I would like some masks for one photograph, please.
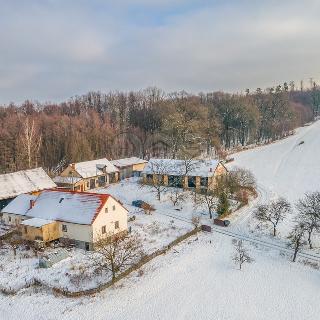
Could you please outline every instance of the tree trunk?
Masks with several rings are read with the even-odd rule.
[[[312,249],[313,248],[311,239],[312,233],[312,231],[308,233],[308,238],[309,248]]]
[[[293,261],[294,263],[296,260],[296,259],[299,249],[299,244],[297,243],[294,250]]]
[[[276,226],[274,224],[273,229],[273,235],[275,238],[276,234]]]

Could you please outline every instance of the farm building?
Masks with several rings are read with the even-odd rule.
[[[31,241],[41,241],[45,243],[60,239],[70,241],[78,247],[87,250],[91,250],[94,244],[100,236],[106,236],[112,234],[119,234],[127,231],[127,210],[116,200],[111,195],[94,193],[54,190],[45,190],[39,196],[21,195],[16,198],[4,208],[2,210],[2,220],[5,224],[17,226],[19,233],[23,239]]]
[[[128,158],[120,159],[116,160],[112,160],[111,163],[116,166],[119,170],[119,175],[121,180],[124,179],[132,177],[139,177],[140,175],[147,163],[147,161],[136,157],[132,157]]]
[[[156,181],[160,181],[165,185],[175,187],[179,187],[187,189],[193,189],[200,190],[202,189],[213,190],[215,185],[216,178],[227,173],[226,167],[218,160],[192,160],[188,161],[168,159],[150,159],[147,165],[144,169],[142,173],[144,183],[152,183]]]
[[[4,174],[0,175],[0,210],[5,206],[13,199],[18,196],[22,194],[37,194],[41,191],[45,189],[49,189],[57,187],[56,185],[50,177],[46,173],[42,168],[33,169]]]
[[[103,187],[118,181],[119,177],[119,171],[110,161],[105,158],[101,159],[83,162],[69,164],[69,166],[58,176],[53,179],[58,186],[69,190],[78,191],[85,191],[99,187]]]

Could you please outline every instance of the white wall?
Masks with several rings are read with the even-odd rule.
[[[61,236],[68,239],[77,240],[87,242],[91,242],[93,241],[92,234],[92,226],[90,225],[84,225],[71,223],[65,222],[59,222],[59,228],[61,232]],[[62,229],[62,225],[66,225],[67,227],[67,232],[63,232]]]
[[[15,226],[20,224],[21,222],[22,221],[28,219],[29,217],[21,215],[17,215],[9,213],[2,213],[2,217],[1,219],[5,224]],[[9,217],[11,217],[11,221],[9,221]]]
[[[106,234],[122,232],[127,230],[127,210],[119,203],[111,197],[109,197],[105,205],[102,209],[100,213],[95,220],[92,226],[93,228],[93,238],[95,242],[101,234],[103,226],[106,226]],[[115,229],[115,222],[119,220],[119,229]],[[108,208],[108,212],[105,211],[106,208]],[[115,206],[115,210],[113,210],[113,206]]]

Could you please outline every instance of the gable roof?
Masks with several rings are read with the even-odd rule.
[[[113,163],[117,168],[121,168],[134,165],[137,164],[147,163],[147,161],[136,157],[129,157],[131,158],[126,158],[114,160],[111,161],[112,165]]]
[[[100,159],[76,163],[72,164],[79,175],[83,178],[87,178],[96,176],[103,175],[106,173],[111,173],[120,171],[110,162],[110,161],[105,158]]]
[[[79,224],[91,225],[99,213],[109,197],[109,194],[98,194],[94,193],[70,191],[56,190],[45,190],[37,198],[33,207],[28,211],[27,215],[31,217],[49,220],[61,221]]]
[[[38,197],[34,195],[25,194],[21,194],[14,199],[5,207],[1,210],[1,212],[12,213],[12,214],[21,215],[26,215],[28,211],[30,208],[30,201],[33,201]]]
[[[162,175],[183,176],[187,170],[186,176],[191,176],[210,177],[214,176],[215,171],[218,166],[220,162],[219,160],[193,160],[189,161],[170,159],[150,159],[148,163],[142,172],[144,174],[158,174]]]
[[[39,191],[46,189],[54,188],[57,186],[50,177],[46,173],[42,168],[37,168],[35,169],[25,170],[12,173],[4,174],[0,175],[0,200],[5,199],[13,198],[21,194],[34,192]]]

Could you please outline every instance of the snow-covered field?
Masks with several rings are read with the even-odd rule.
[[[251,264],[245,265],[243,271],[238,271],[231,260],[233,249],[230,237],[216,233],[200,235],[184,242],[166,255],[158,257],[143,268],[144,274],[137,273],[120,282],[114,287],[92,297],[73,299],[58,297],[43,291],[36,292],[32,289],[27,289],[14,296],[0,296],[0,319],[91,319],[226,319],[230,320],[245,319],[259,320],[266,319],[303,319],[314,320],[319,319],[320,309],[320,275],[319,270],[303,263],[301,257],[299,263],[290,263],[290,258],[280,251],[246,243],[255,261]],[[233,220],[233,227],[229,230],[245,232],[252,223],[252,206],[278,196],[284,196],[294,204],[306,191],[320,190],[320,121],[311,126],[298,129],[296,135],[271,145],[239,153],[235,157],[234,165],[251,169],[257,178],[259,186],[259,198],[248,208],[243,208]],[[113,194],[127,205],[142,195],[132,190],[113,186],[105,191]],[[167,204],[158,205],[153,195],[145,192],[143,201],[148,199],[157,209],[154,215],[160,220],[170,218],[161,214],[162,210],[174,214],[175,210]],[[291,222],[285,222],[280,233],[285,236]],[[192,214],[192,205],[186,209],[186,215]],[[149,218],[144,216],[141,223]],[[298,145],[303,140],[304,144]]]

